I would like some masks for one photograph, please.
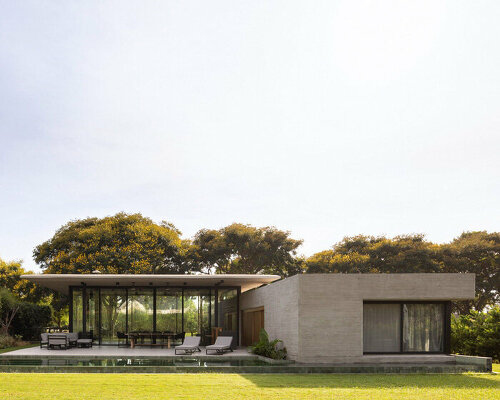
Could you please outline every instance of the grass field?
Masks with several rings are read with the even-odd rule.
[[[489,400],[500,399],[500,375],[491,374],[423,375],[363,375],[359,374],[317,375],[270,375],[203,374],[19,374],[0,374],[0,399],[6,400],[41,399],[61,400],[78,399],[125,399],[130,400],[141,399],[206,399],[229,400],[248,399],[271,400],[284,399],[310,399],[319,400],[326,399],[387,400],[391,399],[458,400]]]
[[[34,347],[39,345],[37,344],[27,344],[27,345],[15,347],[11,347],[2,349],[0,349],[0,353],[4,353],[8,352],[25,348]]]

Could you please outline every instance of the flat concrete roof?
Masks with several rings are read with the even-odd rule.
[[[241,286],[242,292],[276,281],[282,278],[277,275],[241,274],[222,274],[208,275],[204,274],[194,275],[147,274],[32,274],[30,275],[22,275],[23,278],[37,284],[63,293],[68,294],[70,286],[82,286],[83,283],[87,286],[130,287],[143,287],[147,286],[156,287],[160,286],[199,287],[214,287]]]

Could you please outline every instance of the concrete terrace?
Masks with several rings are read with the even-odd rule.
[[[0,354],[0,357],[8,358],[9,357],[37,357],[90,358],[157,358],[180,357],[184,354],[175,355],[174,348],[169,349],[163,348],[137,347],[133,349],[124,347],[110,346],[94,346],[91,348],[70,348],[65,350],[41,348],[38,346]],[[231,357],[255,359],[254,355],[248,352],[247,348],[238,348],[231,352],[227,352],[223,355],[217,355],[212,352],[208,353],[210,357],[222,357],[226,358]],[[206,355],[205,351],[205,347],[200,347],[201,352],[196,352],[188,356],[196,358]]]

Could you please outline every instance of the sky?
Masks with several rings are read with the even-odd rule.
[[[234,222],[290,230],[292,237],[305,240],[299,252],[307,256],[330,247],[347,235],[394,235],[420,232],[434,242],[447,242],[468,230],[500,231],[500,1],[369,1],[317,0],[81,1],[0,1],[0,257],[5,260],[24,260],[24,268],[39,271],[31,256],[34,247],[48,239],[67,221],[90,216],[102,217],[124,211],[174,223],[189,238],[202,228],[220,228]]]

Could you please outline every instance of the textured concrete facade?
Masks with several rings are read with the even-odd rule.
[[[293,277],[241,294],[241,310],[264,306],[265,327],[271,337],[282,339],[289,352],[290,358],[300,362],[363,362],[363,300],[405,300],[410,301],[453,300],[472,299],[475,293],[475,274],[305,274]]]
[[[299,322],[299,276],[295,276],[290,278],[276,282],[272,285],[268,285],[257,289],[242,293],[240,300],[240,310],[247,310],[264,306],[264,326],[271,338],[278,338],[284,341],[286,347],[290,358],[297,359],[299,354],[299,344],[298,340]]]

